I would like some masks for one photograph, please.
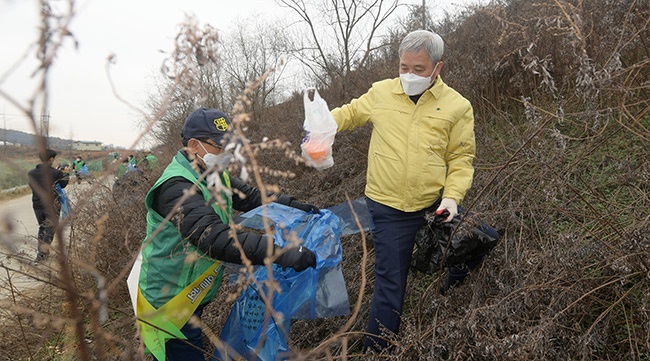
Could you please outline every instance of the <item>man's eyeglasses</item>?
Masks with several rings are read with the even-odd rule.
[[[214,143],[211,140],[207,139],[197,139],[201,142],[209,145],[220,150],[223,148],[222,146]]]

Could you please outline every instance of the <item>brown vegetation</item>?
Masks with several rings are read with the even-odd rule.
[[[650,155],[650,6],[647,1],[573,0],[503,1],[474,8],[434,26],[448,44],[443,79],[473,102],[476,118],[477,151],[475,184],[463,204],[501,231],[503,237],[480,269],[467,282],[444,297],[437,294],[439,275],[411,277],[400,334],[388,336],[397,345],[394,354],[384,357],[405,360],[650,360]],[[13,304],[10,322],[3,322],[1,358],[12,359],[84,359],[143,359],[142,347],[137,338],[125,279],[144,233],[144,205],[124,207],[121,199],[99,183],[72,214],[65,262],[72,268],[47,282],[44,294]],[[334,150],[335,167],[320,172],[307,168],[288,152],[299,152],[303,115],[301,94],[266,110],[263,123],[246,123],[246,136],[258,150],[263,138],[278,139],[283,146],[257,152],[255,159],[264,170],[264,182],[278,185],[283,192],[325,207],[363,196],[369,127],[337,135]],[[298,359],[344,359],[358,357],[372,286],[373,253],[370,234],[344,237],[344,273],[352,305],[360,293],[363,297],[357,319],[339,318],[293,322],[290,343]],[[320,92],[332,108],[363,93],[373,81],[397,74],[395,54],[388,52],[366,68],[359,68]],[[226,299],[235,289],[225,284],[219,297],[206,309],[203,321],[208,331],[218,334],[232,303]],[[133,187],[132,195],[142,197],[157,175],[152,173],[146,181]],[[172,137],[159,163],[165,164],[180,144]],[[398,29],[385,48],[394,49],[404,30]],[[362,289],[361,268],[365,266],[368,284]],[[336,333],[349,321],[352,327],[343,334]],[[274,176],[272,170],[287,172],[292,176]],[[181,111],[175,117],[177,127],[184,117]],[[104,323],[97,322],[106,310],[108,317]],[[364,266],[364,242],[369,250]],[[24,332],[36,326],[37,333]],[[339,90],[345,81],[346,93]]]

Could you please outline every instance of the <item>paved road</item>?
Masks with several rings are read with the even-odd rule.
[[[48,276],[52,272],[56,272],[57,264],[55,254],[51,253],[48,261],[35,265],[34,261],[36,256],[37,244],[38,225],[33,211],[30,194],[7,201],[0,201],[0,302],[10,296],[12,289],[19,293],[35,288],[40,282],[35,281],[30,275],[39,277]],[[85,182],[79,185],[71,183],[65,188],[73,204],[78,196],[87,196],[86,192],[91,186]],[[54,249],[58,248],[55,237]],[[63,238],[67,237],[65,228]],[[109,178],[105,182],[109,182],[113,179]]]
[[[15,227],[15,231],[25,236],[29,236],[30,234],[36,237],[38,225],[31,204],[31,193],[22,197],[0,202],[0,220],[5,221],[9,221],[11,225]],[[2,230],[5,231],[4,227]],[[34,238],[35,243],[36,238]]]
[[[33,211],[31,194],[7,201],[0,201],[0,306],[7,301],[12,302],[14,296],[18,296],[37,289],[43,282],[33,279],[36,277],[42,280],[47,280],[56,273],[57,266],[55,254],[51,254],[48,260],[38,264],[34,263],[37,250],[37,243],[38,225]],[[81,191],[86,190],[89,185],[84,184],[80,185],[73,185],[66,188],[68,195],[72,198]],[[64,240],[66,235],[64,230]],[[53,247],[57,247],[56,242]]]
[[[12,310],[17,304],[22,308],[21,300],[26,298],[37,298],[41,296],[42,288],[45,284],[53,281],[58,276],[58,264],[54,252],[58,247],[58,239],[55,238],[52,251],[48,260],[38,264],[34,262],[36,256],[37,244],[38,225],[33,211],[30,192],[28,195],[7,201],[0,201],[0,322],[15,322],[15,314]],[[78,197],[88,196],[87,191],[91,188],[90,184],[84,183],[80,185],[71,183],[65,188],[73,205]],[[68,236],[64,228],[63,237],[65,241]],[[104,181],[108,184],[113,179],[109,177]]]
[[[35,258],[37,246],[37,239],[38,225],[31,204],[31,193],[25,196],[7,201],[0,202],[0,299],[4,299],[11,295],[12,288],[17,294],[34,286],[34,280],[21,272],[31,273],[31,261]]]

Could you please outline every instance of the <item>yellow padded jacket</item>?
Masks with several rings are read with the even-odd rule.
[[[368,153],[367,183],[365,190],[366,196],[379,203],[406,212],[418,211],[432,205],[444,190],[443,198],[451,198],[460,203],[471,186],[474,169],[472,164],[475,153],[474,118],[470,102],[443,82],[439,75],[433,87],[424,92],[416,104],[404,93],[399,78],[389,79],[374,83],[368,92],[348,104],[330,111],[338,125],[337,131],[348,130],[371,123],[373,128]]]

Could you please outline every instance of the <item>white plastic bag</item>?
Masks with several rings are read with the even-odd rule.
[[[135,316],[137,316],[137,297],[138,293],[139,281],[143,259],[142,256],[142,250],[140,250],[129,275],[127,279],[127,284]]]
[[[337,124],[332,116],[324,99],[321,98],[318,92],[315,88],[309,88],[304,90],[304,101],[305,113],[304,128],[306,131],[306,135],[301,145],[302,155],[315,169],[322,170],[331,167],[334,163],[332,155],[332,148],[337,128]],[[309,90],[314,90],[313,102],[309,97]]]

